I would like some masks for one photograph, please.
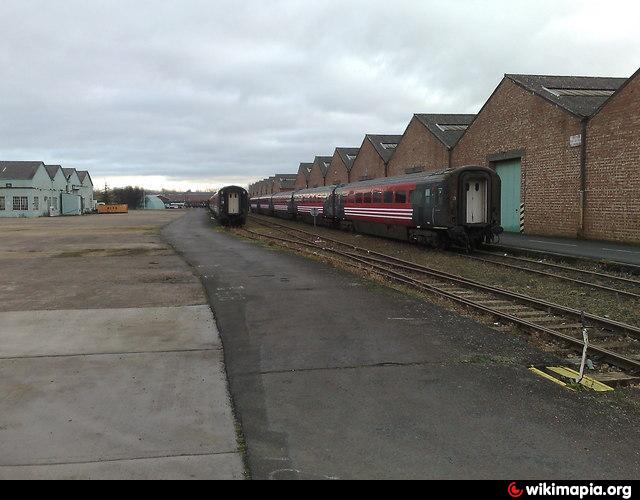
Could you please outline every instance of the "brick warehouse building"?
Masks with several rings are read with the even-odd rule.
[[[582,235],[581,180],[585,167],[585,151],[583,138],[586,134],[587,120],[627,79],[615,78],[574,77],[523,75],[506,75],[453,149],[452,166],[479,164],[495,168],[502,179],[502,223],[506,231],[517,232],[522,229],[530,234],[576,237]]]
[[[586,143],[586,186],[584,236],[588,238],[640,243],[640,69],[612,96],[608,99],[590,120],[587,128]]]
[[[359,148],[350,148],[338,147],[335,151],[329,167],[328,172],[326,177],[327,185],[335,185],[350,183],[350,175],[353,164],[359,152]]]
[[[277,193],[285,191],[290,191],[294,190],[297,177],[296,174],[276,174],[272,189],[273,193]]]
[[[355,182],[363,180],[379,178],[387,176],[387,166],[402,137],[398,135],[374,135],[368,134],[365,137],[352,167],[350,177],[350,182]]]
[[[296,177],[295,190],[307,189],[309,186],[309,180],[312,167],[314,163],[300,163],[298,173]]]
[[[463,134],[476,115],[469,114],[416,114],[410,122],[395,152],[388,163],[388,176],[390,177],[425,171],[434,171],[451,166],[451,158],[453,147]]]
[[[332,156],[317,156],[314,161],[311,168],[308,184],[309,188],[314,188],[323,186],[327,185],[326,180],[327,174],[332,160]]]

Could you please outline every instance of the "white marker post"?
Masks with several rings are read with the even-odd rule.
[[[585,324],[585,315],[583,311],[582,316],[582,325],[584,345],[583,354],[580,368],[580,372],[579,376],[576,381],[577,383],[581,383],[584,378],[585,371],[587,359],[587,355],[589,344],[588,328]]]
[[[320,212],[319,208],[313,207],[315,208],[311,208],[310,213],[313,217],[314,221],[314,228],[318,227],[317,226],[317,217],[319,216]]]

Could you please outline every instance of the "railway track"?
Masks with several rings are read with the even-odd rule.
[[[489,251],[476,251],[472,254],[465,256],[470,259],[499,266],[515,269],[580,285],[610,292],[620,295],[637,299],[640,298],[640,280],[608,273],[578,268],[561,264]]]
[[[634,373],[640,373],[640,328],[532,297],[485,284],[459,276],[326,237],[320,237],[312,232],[254,217],[256,223],[282,233],[282,237],[262,233],[246,229],[242,230],[251,238],[272,240],[297,250],[301,247],[307,251],[324,252],[338,257],[346,264],[420,291],[435,294],[518,326],[530,332],[544,335],[580,352],[585,345],[582,338],[583,326],[588,328],[590,340],[589,349],[592,358],[624,369]]]

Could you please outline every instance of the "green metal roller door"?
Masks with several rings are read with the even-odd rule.
[[[520,232],[521,182],[521,159],[515,159],[499,162],[495,164],[496,170],[501,180],[502,185],[501,206],[501,222],[502,226],[506,232]]]

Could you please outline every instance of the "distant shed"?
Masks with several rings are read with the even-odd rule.
[[[166,208],[165,204],[162,199],[158,196],[154,195],[146,195],[144,200],[143,209],[150,210],[165,210]]]

